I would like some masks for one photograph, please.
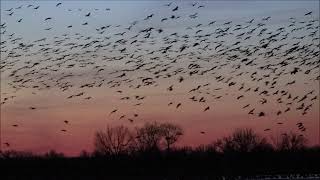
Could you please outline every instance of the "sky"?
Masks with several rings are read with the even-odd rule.
[[[150,27],[164,30],[162,34],[152,34],[153,45],[148,44],[149,40],[140,37],[140,46],[125,45],[126,49],[136,55],[145,54],[145,49],[158,50],[165,45],[162,40],[176,32],[180,35],[192,35],[193,31],[185,29],[199,24],[204,32],[211,32],[223,26],[227,21],[232,21],[233,27],[237,24],[244,24],[252,19],[257,24],[262,18],[271,17],[264,27],[271,31],[290,24],[290,18],[296,18],[298,24],[302,21],[319,18],[319,1],[200,1],[195,7],[191,5],[194,1],[174,1],[170,7],[164,5],[170,1],[64,1],[56,8],[57,1],[1,1],[1,24],[5,23],[6,27],[1,29],[1,42],[6,41],[1,47],[1,103],[6,98],[11,99],[1,106],[1,143],[10,142],[10,148],[2,144],[3,149],[25,150],[42,153],[52,149],[70,155],[77,155],[82,150],[92,151],[94,134],[98,130],[104,129],[108,125],[125,125],[132,128],[154,121],[176,123],[183,127],[185,133],[179,145],[189,145],[193,146],[211,143],[216,139],[228,134],[237,128],[250,127],[267,137],[276,136],[289,131],[300,132],[295,124],[302,121],[307,130],[304,134],[312,145],[319,143],[319,98],[313,102],[307,101],[305,105],[313,104],[307,114],[301,115],[300,111],[293,110],[279,116],[275,115],[279,109],[286,109],[285,105],[276,102],[276,96],[265,97],[269,102],[263,105],[258,101],[262,98],[253,92],[246,93],[243,100],[235,99],[242,94],[238,89],[241,83],[245,83],[246,88],[260,86],[263,82],[252,82],[248,76],[234,77],[238,88],[229,86],[225,83],[215,81],[218,74],[227,77],[233,73],[233,67],[229,65],[218,70],[213,74],[202,76],[185,76],[184,83],[178,83],[176,78],[159,78],[155,86],[144,86],[138,89],[131,87],[138,84],[124,83],[120,86],[111,88],[106,82],[116,79],[112,72],[134,67],[124,61],[105,61],[111,57],[121,56],[119,51],[106,48],[92,53],[84,53],[87,49],[76,48],[72,50],[62,45],[69,43],[84,44],[96,39],[104,43],[113,42],[121,38],[116,33],[126,32],[125,37],[132,37],[144,29]],[[292,95],[301,97],[312,90],[314,90],[311,98],[319,93],[319,80],[313,80],[319,73],[319,69],[313,69],[310,74],[299,73],[294,76],[287,74],[281,75],[279,88],[289,91]],[[78,61],[71,59],[59,68],[54,60],[60,56],[54,53],[44,54],[38,50],[44,47],[57,48],[63,54],[73,54],[84,63],[91,62],[104,68],[99,75],[91,66],[81,67]],[[27,61],[40,64],[32,69],[37,73],[26,75],[21,74],[20,78],[32,79],[28,87],[20,87],[19,91],[12,87],[15,78],[9,76],[14,70],[25,66]],[[191,61],[209,68],[211,62],[222,63],[227,59],[213,60],[209,62],[197,60],[196,55],[208,59],[214,50],[207,50],[192,56],[183,56],[170,69],[187,68]],[[188,90],[207,83],[211,84],[206,88],[202,88],[196,98],[205,97],[206,103],[190,102],[189,98],[193,96]],[[17,44],[12,42],[12,38],[23,38],[19,42],[26,44],[38,44],[33,41],[45,38],[47,40],[37,43],[45,45],[32,47],[26,51],[16,50]],[[264,111],[267,116],[259,117],[248,114],[248,109],[242,109],[245,104],[255,104],[255,112]],[[147,72],[140,70],[128,73],[129,78],[138,81],[140,77],[150,76]],[[68,74],[76,75],[60,81],[74,86],[63,92],[57,80]],[[82,84],[96,83],[103,78],[104,84],[100,87],[79,89]],[[280,60],[272,57],[266,61],[258,55],[256,63],[263,65],[267,63]],[[238,41],[233,35],[222,38],[225,44]],[[13,49],[23,55],[16,58],[8,57],[8,52]],[[30,88],[35,84],[48,83],[51,88]],[[161,18],[180,15],[178,19],[161,22]],[[261,37],[254,37],[243,43],[256,44]],[[70,95],[86,92],[83,97],[67,99]],[[213,38],[207,43],[213,47],[217,45],[218,38]],[[299,31],[289,37],[305,35],[311,31]],[[111,25],[102,35],[96,28]],[[239,70],[254,72],[256,67],[243,67]],[[139,21],[129,32],[124,29],[137,20]],[[160,54],[160,62],[170,62],[164,54]],[[131,100],[136,95],[145,96],[145,100]],[[66,38],[62,44],[52,46],[53,42]],[[293,85],[285,87],[285,83],[293,80],[297,81]],[[177,57],[179,53],[169,51],[168,56]],[[311,43],[310,39],[299,40],[303,44]],[[142,58],[146,63],[150,60],[151,55]],[[43,68],[58,69],[47,73]],[[195,20],[188,16],[198,12]],[[151,14],[155,14],[149,20],[142,20]],[[132,98],[128,101],[119,99],[128,96]],[[180,6],[177,12],[171,11],[175,6]],[[73,63],[77,64],[69,69],[65,66]],[[166,89],[171,85],[175,88],[172,92]],[[217,21],[211,26],[204,25],[212,21]],[[174,108],[177,103],[182,103],[181,108]],[[116,113],[109,115],[113,109],[119,109]],[[313,11],[310,17],[303,14]],[[43,61],[51,56],[53,61]],[[211,110],[202,112],[209,105]],[[139,102],[144,103],[140,106],[133,106]],[[197,42],[193,38],[187,43]],[[128,118],[134,119],[134,123],[129,122]],[[316,57],[310,60],[317,63]],[[262,76],[265,72],[257,70]],[[218,100],[213,97],[224,96]],[[203,4],[204,8],[195,8]],[[126,118],[118,120],[124,114]],[[272,131],[263,131],[268,127]],[[184,44],[180,41],[175,46]],[[195,49],[188,49],[189,54]],[[88,25],[80,25],[87,21]],[[26,74],[29,70],[21,70]],[[60,132],[64,128],[68,132]],[[90,17],[84,16],[90,12]],[[319,30],[319,20],[316,24]],[[305,71],[307,67],[300,66]],[[167,106],[170,101],[173,106]],[[125,93],[118,93],[119,89]],[[199,131],[206,131],[204,135]],[[29,108],[36,107],[35,111]],[[9,12],[14,12],[10,17]],[[139,113],[138,117],[132,116]],[[65,124],[66,119],[70,124]],[[88,100],[83,98],[92,97]],[[38,10],[33,8],[39,6]],[[49,17],[53,18],[45,21]]]

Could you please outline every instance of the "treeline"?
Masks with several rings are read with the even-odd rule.
[[[90,153],[84,151],[77,157],[65,157],[62,153],[58,153],[51,151],[46,154],[41,156],[26,152],[7,151],[1,153],[0,167],[2,172],[1,176],[14,179],[23,176],[28,177],[32,176],[34,180],[49,177],[61,179],[70,179],[107,178],[126,179],[130,176],[130,179],[150,179],[150,177],[162,179],[186,179],[196,177],[195,179],[205,179],[209,177],[222,177],[251,176],[259,174],[287,174],[291,173],[298,174],[320,173],[320,146],[311,147],[307,146],[307,141],[305,137],[291,132],[269,140],[250,129],[236,129],[231,135],[215,140],[213,143],[196,147],[176,147],[175,145],[184,134],[183,129],[177,125],[169,123],[159,123],[153,122],[132,130],[124,126],[108,127],[104,130],[96,132],[94,142],[94,151]]]

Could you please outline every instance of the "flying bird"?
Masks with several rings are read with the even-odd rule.
[[[313,14],[312,13],[312,11],[311,11],[307,13],[306,12],[305,16]]]
[[[117,112],[117,109],[113,109],[115,110],[111,111],[109,115],[113,114],[113,113]]]
[[[178,103],[176,106],[176,108],[179,108],[181,105],[181,103]]]
[[[178,10],[178,6],[177,6],[173,9],[171,10],[173,11],[177,11]]]
[[[209,105],[208,108],[207,106],[204,110],[204,112],[210,109]]]

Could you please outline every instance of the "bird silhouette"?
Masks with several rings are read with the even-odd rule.
[[[110,115],[118,111],[118,109],[113,109],[115,110],[111,111],[109,115]]]
[[[204,111],[207,111],[211,108],[209,106],[205,108]]]
[[[177,6],[173,9],[171,10],[173,11],[177,11],[178,10],[178,6]]]
[[[309,12],[303,15],[305,15],[305,16],[313,14],[312,13],[312,11]]]
[[[178,103],[176,106],[176,108],[179,108],[181,105],[181,103]]]
[[[261,112],[257,115],[260,117],[265,116],[265,113],[263,112]]]

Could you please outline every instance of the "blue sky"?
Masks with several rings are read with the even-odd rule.
[[[65,33],[77,31],[89,34],[96,27],[109,24],[116,25],[128,26],[130,22],[139,19],[143,19],[148,14],[155,13],[155,18],[149,24],[159,24],[160,18],[171,13],[169,9],[163,5],[169,2],[163,1],[63,1],[61,6],[56,8],[57,1],[34,1],[31,3],[28,1],[1,1],[1,22],[6,22],[8,26],[8,30],[22,36],[26,39],[34,39],[37,37],[48,37]],[[287,21],[288,16],[293,17],[298,16],[309,11],[314,11],[315,16],[319,11],[319,1],[204,1],[206,8],[198,10],[201,18],[196,20],[196,22],[207,21],[211,19],[220,22],[231,20],[246,20],[254,17],[259,18],[272,15],[274,23],[285,20]],[[189,6],[194,1],[173,1],[173,4],[179,5],[181,10],[178,14],[182,15],[187,14],[192,14],[197,12]],[[23,9],[14,10],[14,16],[8,16],[5,10],[12,8],[18,7],[23,4]],[[27,4],[33,4],[41,7],[37,10],[30,8],[26,8]],[[178,27],[180,24],[172,23],[168,23],[164,26],[171,27]],[[89,21],[90,26],[84,27],[79,24]],[[47,17],[53,17],[53,20],[46,22],[43,21]],[[48,32],[42,30],[49,27],[53,27],[52,31]],[[83,16],[91,11],[91,17],[87,18]],[[23,18],[24,23],[17,23],[16,20]],[[65,28],[69,25],[73,25],[72,30]],[[112,11],[105,11],[106,8],[110,8]],[[188,23],[184,21],[180,23]]]

